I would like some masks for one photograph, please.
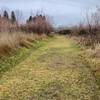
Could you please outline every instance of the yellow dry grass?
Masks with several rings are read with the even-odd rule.
[[[28,47],[33,46],[32,42],[36,40],[39,40],[47,36],[43,35],[41,36],[34,34],[30,33],[28,34],[24,33],[20,33],[16,32],[18,33],[0,33],[0,56],[2,56],[6,55],[15,51],[21,47]]]

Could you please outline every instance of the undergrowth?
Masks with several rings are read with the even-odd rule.
[[[1,58],[0,61],[0,78],[4,72],[9,70],[15,66],[15,65],[19,63],[25,59],[26,59],[26,57],[30,55],[32,49],[22,48],[19,50],[14,54],[10,56],[6,56]]]
[[[32,51],[34,52],[34,50],[36,50],[46,44],[46,42],[50,41],[52,38],[48,37],[48,39],[40,40],[33,41],[35,42],[33,43],[34,47],[26,48],[27,47],[20,48],[20,49],[15,52],[17,53],[11,53],[13,54],[6,56],[2,56],[4,57],[0,58],[0,77],[3,77],[1,76],[5,73],[4,72],[8,71],[18,64],[24,60],[29,56],[30,56]]]

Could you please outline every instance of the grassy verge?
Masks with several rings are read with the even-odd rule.
[[[86,49],[83,53],[84,54],[80,54],[82,55],[82,60],[83,58],[85,62],[88,66],[92,72],[95,78],[96,78],[96,82],[99,87],[99,91],[100,89],[100,58],[96,57],[95,55],[95,51],[90,49]]]
[[[2,57],[0,60],[0,78],[4,72],[9,70],[15,66],[15,65],[19,63],[25,59],[26,59],[27,56],[29,56],[32,49],[22,48],[19,50],[14,54],[10,56]]]
[[[0,77],[3,77],[1,76],[5,73],[4,72],[8,71],[18,64],[24,60],[29,56],[30,56],[30,55],[33,50],[33,53],[35,49],[36,50],[44,45],[52,39],[53,38],[48,37],[48,39],[42,40],[38,40],[33,43],[33,45],[34,47],[27,48],[23,47],[21,49],[17,50],[17,52],[11,55],[2,57],[0,60]]]
[[[100,50],[100,44],[96,44],[96,45],[95,49],[91,48],[90,46],[82,45],[78,42],[77,43],[78,39],[77,41],[78,37],[75,41],[75,38],[74,40],[83,50],[80,54],[79,56],[82,61],[83,61],[84,65],[85,65],[89,68],[92,73],[92,75],[93,75],[95,79],[95,83],[97,84],[98,92],[99,96],[100,94],[100,52],[99,54]],[[84,42],[86,42],[85,40]]]
[[[86,40],[82,41],[81,40],[79,36],[79,38],[75,37],[72,39],[76,41],[75,42],[83,48],[83,53],[81,53],[81,56],[80,54],[82,60],[83,60],[90,69],[95,77],[96,78],[96,82],[98,85],[100,90],[100,43],[96,44],[95,43],[95,48],[91,48],[90,44],[88,47],[85,43],[85,42],[88,43]]]

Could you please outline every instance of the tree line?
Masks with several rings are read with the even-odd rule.
[[[14,11],[13,12],[12,10],[10,15],[5,9],[2,16],[1,14],[0,17],[0,25],[1,23],[0,28],[0,32],[1,30],[5,31],[5,30],[10,32],[15,31],[20,31],[29,32],[33,32],[41,34],[43,33],[48,34],[53,31],[53,26],[51,22],[51,20],[49,20],[48,16],[47,16],[43,14],[38,14],[34,16],[29,16],[29,18],[24,22],[26,23],[19,23],[17,19],[17,16]]]
[[[0,14],[0,18],[4,18],[3,19],[11,21],[13,23],[17,22],[15,12],[13,11],[11,11],[11,15],[9,16],[8,12],[5,10],[2,17]]]

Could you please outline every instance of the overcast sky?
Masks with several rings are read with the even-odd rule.
[[[100,0],[0,0],[0,8],[5,9],[3,8],[14,9],[14,10],[18,9],[22,11],[23,11],[24,15],[25,16],[29,16],[29,14],[33,12],[34,13],[38,12],[36,11],[41,11],[52,17],[56,25],[71,25],[76,24],[80,22],[81,19],[82,21],[82,15],[86,10],[87,9],[94,9],[98,4],[99,6]]]

